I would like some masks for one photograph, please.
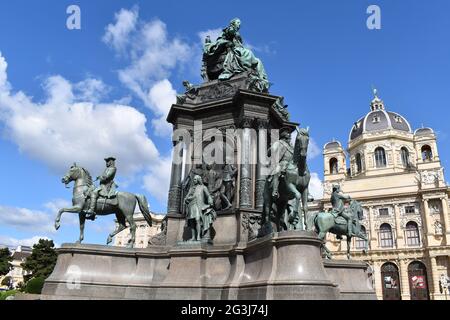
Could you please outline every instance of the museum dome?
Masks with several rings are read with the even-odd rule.
[[[388,130],[396,130],[411,133],[412,131],[410,124],[403,116],[397,113],[385,110],[384,102],[377,96],[377,91],[374,89],[374,98],[371,102],[371,111],[362,118],[355,122],[349,134],[349,140],[354,140],[364,133]]]

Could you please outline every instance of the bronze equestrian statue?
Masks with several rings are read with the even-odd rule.
[[[72,202],[72,207],[60,209],[55,220],[55,227],[57,231],[60,226],[60,221],[62,213],[67,212],[77,213],[79,215],[80,227],[80,235],[77,243],[81,243],[84,238],[84,233],[85,221],[91,210],[96,213],[90,218],[95,220],[95,215],[106,215],[115,214],[118,223],[116,229],[108,235],[107,244],[111,243],[114,236],[118,233],[127,228],[126,222],[129,224],[131,236],[127,246],[133,248],[135,241],[136,225],[134,219],[134,215],[136,204],[139,206],[140,210],[148,224],[152,226],[152,221],[146,197],[142,195],[125,192],[112,192],[114,183],[113,178],[115,174],[115,168],[112,170],[112,157],[104,159],[111,164],[100,177],[100,187],[96,188],[88,171],[84,168],[80,167],[75,164],[71,166],[68,172],[63,176],[62,181],[66,186],[72,181],[74,181]],[[95,202],[95,206],[91,204],[91,197],[94,193],[94,202],[98,191],[99,200]],[[106,193],[107,197],[103,197]]]
[[[347,196],[340,195],[340,188],[335,187],[331,197],[334,208],[329,212],[321,212],[313,214],[312,217],[316,231],[318,232],[318,236],[321,240],[325,240],[327,232],[331,232],[341,239],[344,234],[346,236],[347,246],[347,258],[351,259],[350,250],[352,237],[357,237],[366,241],[364,252],[368,251],[368,240],[365,234],[361,230],[360,220],[363,219],[363,210],[361,205],[357,200],[352,200]],[[331,259],[331,253],[323,243],[322,249],[326,258]],[[350,201],[349,207],[345,209],[343,201],[344,199]]]
[[[290,144],[291,136],[289,128],[283,128],[280,134],[281,140],[275,142],[269,150],[269,154],[272,158],[276,157],[279,161],[274,169],[269,176],[265,183],[263,196],[264,200],[261,224],[268,227],[267,233],[272,231],[271,219],[275,222],[277,232],[290,229],[294,229],[303,230],[303,222],[307,230],[310,230],[312,226],[308,217],[308,204],[309,197],[308,188],[310,180],[310,173],[307,164],[307,152],[309,141],[309,129],[299,128],[294,147]],[[299,209],[301,203],[300,214]]]

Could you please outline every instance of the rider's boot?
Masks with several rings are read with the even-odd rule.
[[[86,219],[89,219],[93,221],[95,220],[95,214],[97,195],[94,193],[91,195],[90,206],[87,212]]]

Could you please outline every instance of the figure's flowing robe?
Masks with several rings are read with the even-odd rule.
[[[267,91],[269,87],[269,84],[267,75],[261,60],[257,58],[251,50],[243,46],[241,37],[238,30],[232,25],[222,30],[221,36],[214,42],[205,44],[204,49],[204,55],[209,56],[215,55],[219,52],[226,50],[227,51],[223,66],[223,72],[217,77],[221,80],[226,80],[232,77],[233,75],[247,71],[252,70],[254,74],[253,76],[257,81],[257,86],[260,91]]]

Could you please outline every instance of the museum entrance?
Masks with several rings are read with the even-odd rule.
[[[395,264],[388,262],[383,264],[381,268],[382,284],[383,300],[401,300],[400,284],[398,268]]]
[[[410,290],[411,300],[429,300],[429,294],[428,289],[426,267],[422,262],[418,261],[413,261],[415,262],[410,263],[408,267],[408,274],[409,284]]]

